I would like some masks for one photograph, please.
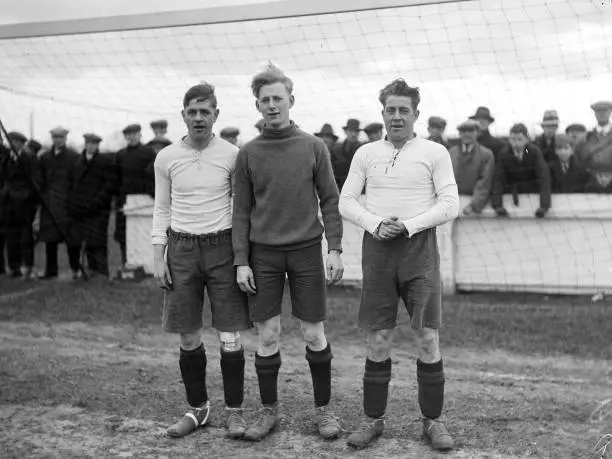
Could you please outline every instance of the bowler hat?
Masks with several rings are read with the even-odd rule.
[[[486,119],[490,122],[492,123],[496,120],[495,119],[491,114],[489,108],[483,106],[479,106],[481,107],[478,107],[475,114],[469,117],[471,119]]]
[[[322,126],[321,131],[314,134],[314,135],[321,138],[324,137],[330,137],[334,139],[335,142],[338,138],[338,136],[334,134],[333,127],[329,124],[327,123]]]
[[[360,126],[360,121],[352,118],[347,120],[346,126],[343,127],[344,130],[357,131],[357,132],[361,131]]]

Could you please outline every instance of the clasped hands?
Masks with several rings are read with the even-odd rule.
[[[380,224],[374,233],[373,237],[378,240],[390,240],[396,237],[401,234],[407,235],[408,232],[405,226],[402,222],[398,221],[398,217],[394,216],[390,216],[392,217],[385,218]]]

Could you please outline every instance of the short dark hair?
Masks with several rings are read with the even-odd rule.
[[[525,137],[529,138],[528,130],[525,124],[521,123],[516,123],[511,127],[510,132],[512,134],[521,134],[525,135]]]
[[[413,108],[416,111],[420,102],[420,91],[418,87],[410,87],[403,78],[399,78],[386,85],[380,92],[379,100],[385,108],[387,98],[390,96],[398,96],[411,97]]]
[[[215,93],[215,88],[213,85],[206,82],[202,82],[202,83],[191,87],[187,91],[184,96],[183,101],[183,107],[185,107],[194,99],[198,102],[206,101],[210,101],[213,108],[217,109],[217,99]]]
[[[264,69],[264,70],[254,76],[251,83],[251,87],[253,95],[258,98],[261,87],[277,83],[282,83],[290,94],[292,94],[293,88],[293,81],[285,75],[283,71],[270,62]]]

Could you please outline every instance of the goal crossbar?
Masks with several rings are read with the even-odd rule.
[[[137,30],[249,21],[343,13],[406,7],[422,6],[435,4],[473,2],[478,0],[333,0],[285,0],[252,4],[227,6],[177,11],[113,16],[0,25],[0,40],[5,39],[25,38],[64,35],[86,34],[132,30]]]

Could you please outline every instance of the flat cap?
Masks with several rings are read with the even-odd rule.
[[[447,124],[446,120],[440,117],[437,116],[433,116],[428,119],[428,126],[441,129],[445,129]]]
[[[591,109],[595,111],[600,110],[612,110],[612,101],[600,101],[596,102],[591,105]]]
[[[11,140],[14,140],[24,142],[24,143],[27,142],[27,137],[23,134],[19,132],[15,131],[14,131],[7,133],[7,137]]]
[[[93,133],[87,133],[83,135],[83,137],[85,142],[91,142],[98,143],[102,141],[102,138],[99,136]]]
[[[475,130],[479,130],[480,126],[480,123],[474,119],[468,119],[457,126],[457,130],[460,131]]]
[[[134,123],[136,124],[131,124],[125,127],[122,132],[123,132],[123,134],[139,132],[141,131],[141,126],[142,125]]]
[[[160,120],[155,120],[150,123],[151,128],[155,129],[156,128],[167,128],[168,124],[167,120],[163,119],[158,119]]]
[[[26,148],[30,149],[34,154],[36,154],[41,150],[42,146],[38,141],[31,139],[26,143]]]
[[[220,132],[220,136],[223,137],[235,137],[239,135],[240,133],[239,129],[234,127],[225,127],[227,128],[223,128]]]
[[[364,132],[369,133],[377,132],[382,131],[383,127],[384,126],[380,123],[376,122],[375,123],[371,123],[366,126],[363,130]]]
[[[565,130],[566,134],[572,132],[587,132],[587,129],[585,125],[578,123],[574,123],[569,125],[568,125]]]
[[[66,136],[69,132],[69,130],[60,126],[59,126],[50,130],[51,137],[52,136],[56,136],[61,137]]]

